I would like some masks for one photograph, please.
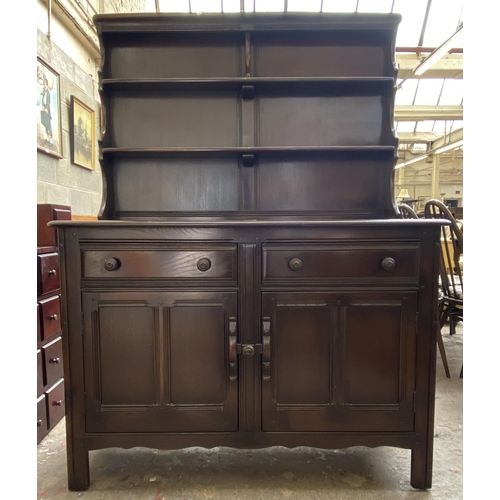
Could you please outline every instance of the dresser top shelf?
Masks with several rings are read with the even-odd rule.
[[[115,227],[119,228],[148,227],[237,227],[320,227],[392,227],[399,226],[416,227],[421,226],[423,227],[449,225],[449,221],[434,219],[397,219],[347,220],[318,220],[306,219],[302,220],[256,219],[239,220],[235,219],[229,219],[213,221],[204,219],[191,220],[186,215],[184,218],[156,221],[147,220],[133,221],[120,220],[62,221],[52,221],[47,225],[55,227],[79,227],[106,228]]]
[[[359,13],[294,13],[290,12],[268,13],[244,12],[246,13],[206,13],[202,15],[178,13],[146,13],[142,14],[132,13],[110,14],[101,14],[93,17],[99,32],[149,32],[157,30],[164,32],[169,30],[198,31],[202,28],[209,30],[241,31],[276,30],[319,29],[330,30],[334,29],[351,30],[383,30],[392,29],[396,30],[402,18],[400,14],[394,13],[390,14],[376,13],[371,14]]]

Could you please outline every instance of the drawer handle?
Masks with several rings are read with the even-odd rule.
[[[114,258],[109,258],[111,259],[106,259],[104,263],[104,267],[106,271],[114,271],[120,268],[121,263],[118,259]]]
[[[201,258],[198,262],[197,264],[197,268],[201,271],[203,272],[208,271],[211,267],[211,261],[207,258]]]
[[[53,406],[62,406],[62,400],[57,400],[59,401],[54,401]]]
[[[55,276],[57,275],[57,271],[54,269],[53,269],[48,272],[49,276]]]
[[[49,316],[49,319],[53,321],[57,321],[58,319],[58,315],[56,314],[52,314],[54,315]]]
[[[43,422],[42,421],[41,419],[37,421],[37,427],[41,427]]]
[[[288,264],[290,269],[293,271],[297,271],[301,269],[302,267],[302,263],[301,259],[297,258],[292,258],[289,262]]]
[[[59,364],[60,362],[60,358],[56,357],[58,358],[53,358],[49,360],[49,363],[55,364]]]
[[[384,270],[389,271],[390,271],[394,269],[396,264],[394,259],[390,257],[387,257],[382,260],[382,264],[381,264]]]

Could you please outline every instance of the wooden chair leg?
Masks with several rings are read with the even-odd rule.
[[[456,333],[456,329],[457,319],[455,316],[451,316],[449,317],[450,329],[450,335],[454,335]]]
[[[446,375],[447,378],[451,378],[451,377],[447,361],[447,359],[445,351],[443,339],[440,330],[437,335],[437,341],[440,353],[443,363]]]

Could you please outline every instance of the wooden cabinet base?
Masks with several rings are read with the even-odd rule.
[[[221,446],[240,449],[259,449],[274,446],[282,446],[290,448],[301,446],[308,446],[323,449],[341,449],[353,446],[366,446],[370,447],[389,446],[411,449],[411,468],[410,485],[416,489],[428,489],[432,487],[432,447],[423,447],[416,445],[412,436],[394,436],[390,434],[370,437],[363,433],[350,435],[328,436],[322,435],[318,436],[306,435],[293,436],[285,435],[280,436],[250,433],[238,433],[233,435],[201,434],[194,436],[182,436],[171,434],[105,436],[87,435],[86,442],[90,448],[85,449],[77,445],[71,445],[68,441],[68,486],[71,491],[86,491],[90,485],[89,458],[88,451],[110,447],[120,447],[124,448],[145,447],[160,449],[180,449],[194,446],[199,447],[212,448]]]
[[[62,292],[62,323],[69,325],[64,340],[65,372],[69,489],[83,490],[89,486],[88,450],[110,447],[144,447],[175,449],[196,446],[206,447],[263,448],[272,446],[329,448],[393,446],[412,450],[411,484],[417,488],[429,488],[431,484],[436,347],[437,285],[435,274],[438,254],[439,222],[426,220],[348,222],[318,222],[313,228],[298,221],[263,222],[251,221],[228,224],[200,223],[190,225],[130,222],[56,223],[60,229]],[[231,271],[212,279],[207,274],[215,245],[224,242]],[[175,249],[176,268],[159,269],[155,277],[137,262],[163,262]],[[122,273],[107,262],[120,255]],[[126,254],[132,247],[139,257],[129,264]],[[58,344],[54,343],[45,350],[53,357]],[[341,266],[346,253],[352,261],[347,266]],[[322,261],[326,272],[315,272]],[[272,259],[266,258],[270,247],[274,253]]]

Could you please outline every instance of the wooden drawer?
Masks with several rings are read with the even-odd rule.
[[[303,245],[297,244],[263,245],[263,280],[312,280],[316,281],[349,278],[369,279],[374,278],[417,278],[419,243],[389,243],[362,243],[326,245]]]
[[[43,393],[37,400],[37,444],[44,438],[47,433],[48,429],[47,412],[46,397]]]
[[[62,343],[61,336],[51,343],[46,345],[42,348],[44,361],[46,386],[49,386],[53,384],[63,377],[63,366]]]
[[[40,313],[40,309],[41,309],[38,303],[37,304],[37,344],[39,341],[40,343],[42,339],[41,334],[41,328]]]
[[[38,281],[38,296],[48,292],[56,290],[60,288],[59,267],[59,257],[57,253],[49,253],[45,254],[41,254],[37,255]]]
[[[37,396],[41,394],[43,392],[45,384],[44,381],[43,359],[43,357],[42,352],[39,348],[37,351]]]
[[[233,245],[229,247],[184,249],[150,250],[88,250],[83,252],[83,278],[116,279],[114,278],[190,280],[237,280],[237,255],[236,246]]]
[[[41,321],[41,333],[42,339],[46,339],[57,333],[61,330],[60,307],[60,295],[55,295],[55,296],[38,301],[41,309],[40,319]]]
[[[56,236],[56,232],[55,228],[46,226],[50,221],[57,220],[71,220],[71,209],[69,206],[52,204],[37,204],[37,247],[53,246],[57,246]]]
[[[62,378],[60,381],[46,392],[48,413],[48,424],[49,428],[53,428],[61,419],[65,414],[64,386],[64,381]]]

